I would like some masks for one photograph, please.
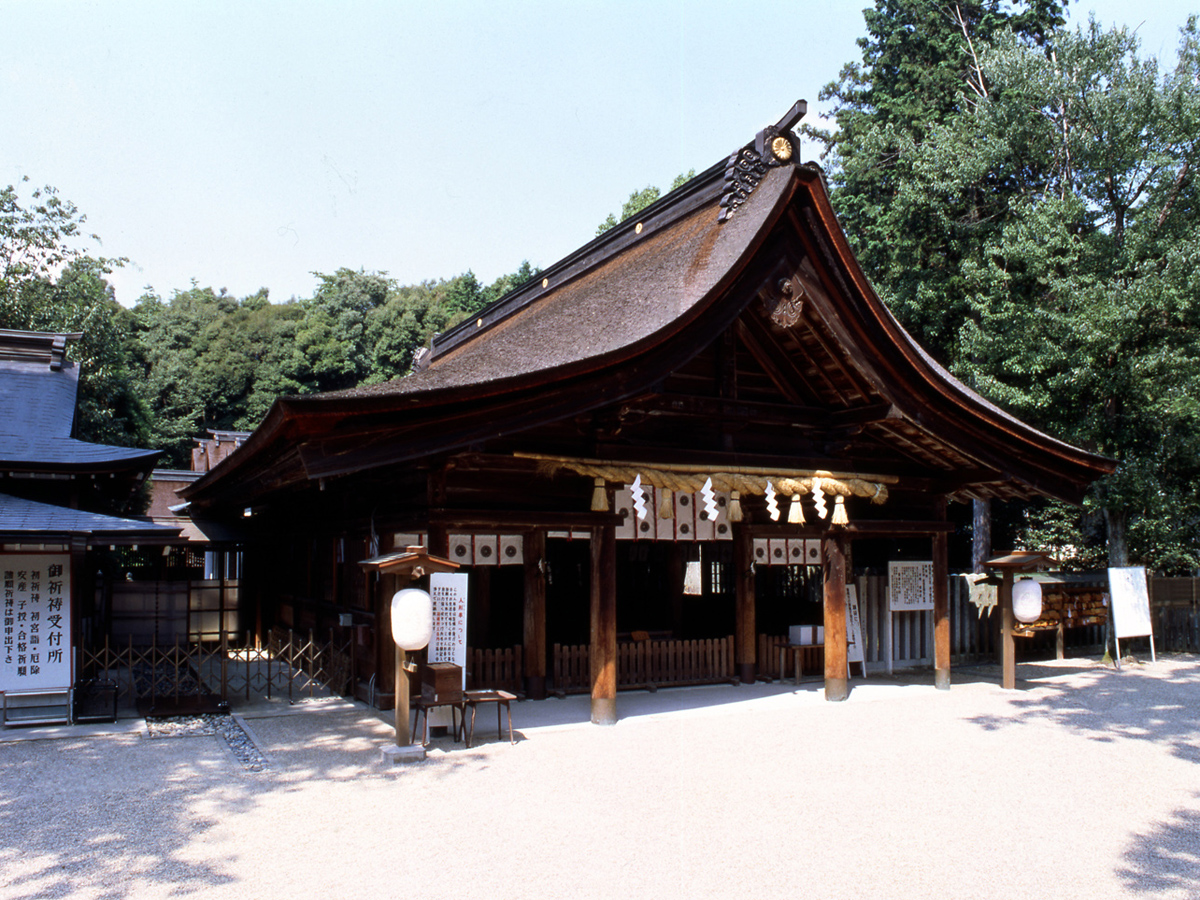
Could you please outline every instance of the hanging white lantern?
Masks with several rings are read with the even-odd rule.
[[[408,652],[420,650],[429,644],[433,631],[433,621],[432,600],[428,593],[419,589],[409,588],[394,593],[391,603],[391,613],[392,635],[397,647]]]
[[[1040,583],[1031,579],[1024,579],[1014,583],[1012,591],[1013,607],[1013,616],[1022,623],[1031,623],[1036,621],[1041,617],[1042,609],[1042,591]]]

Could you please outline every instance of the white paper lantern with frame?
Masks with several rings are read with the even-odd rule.
[[[1013,615],[1019,621],[1027,624],[1037,621],[1042,615],[1042,590],[1040,582],[1027,578],[1015,582],[1012,587]]]

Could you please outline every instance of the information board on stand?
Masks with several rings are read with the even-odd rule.
[[[1156,662],[1146,571],[1144,567],[1108,568],[1112,617],[1118,661],[1121,655],[1119,642],[1121,638],[1149,636],[1152,662]]]

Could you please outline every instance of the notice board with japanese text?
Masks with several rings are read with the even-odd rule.
[[[0,692],[7,693],[69,689],[72,684],[71,657],[70,560],[68,554],[18,554],[0,553],[0,622]]]

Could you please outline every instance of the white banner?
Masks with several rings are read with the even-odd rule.
[[[72,686],[71,657],[70,560],[66,554],[2,554],[0,558],[2,626],[0,637],[0,692],[13,692],[68,689]]]

